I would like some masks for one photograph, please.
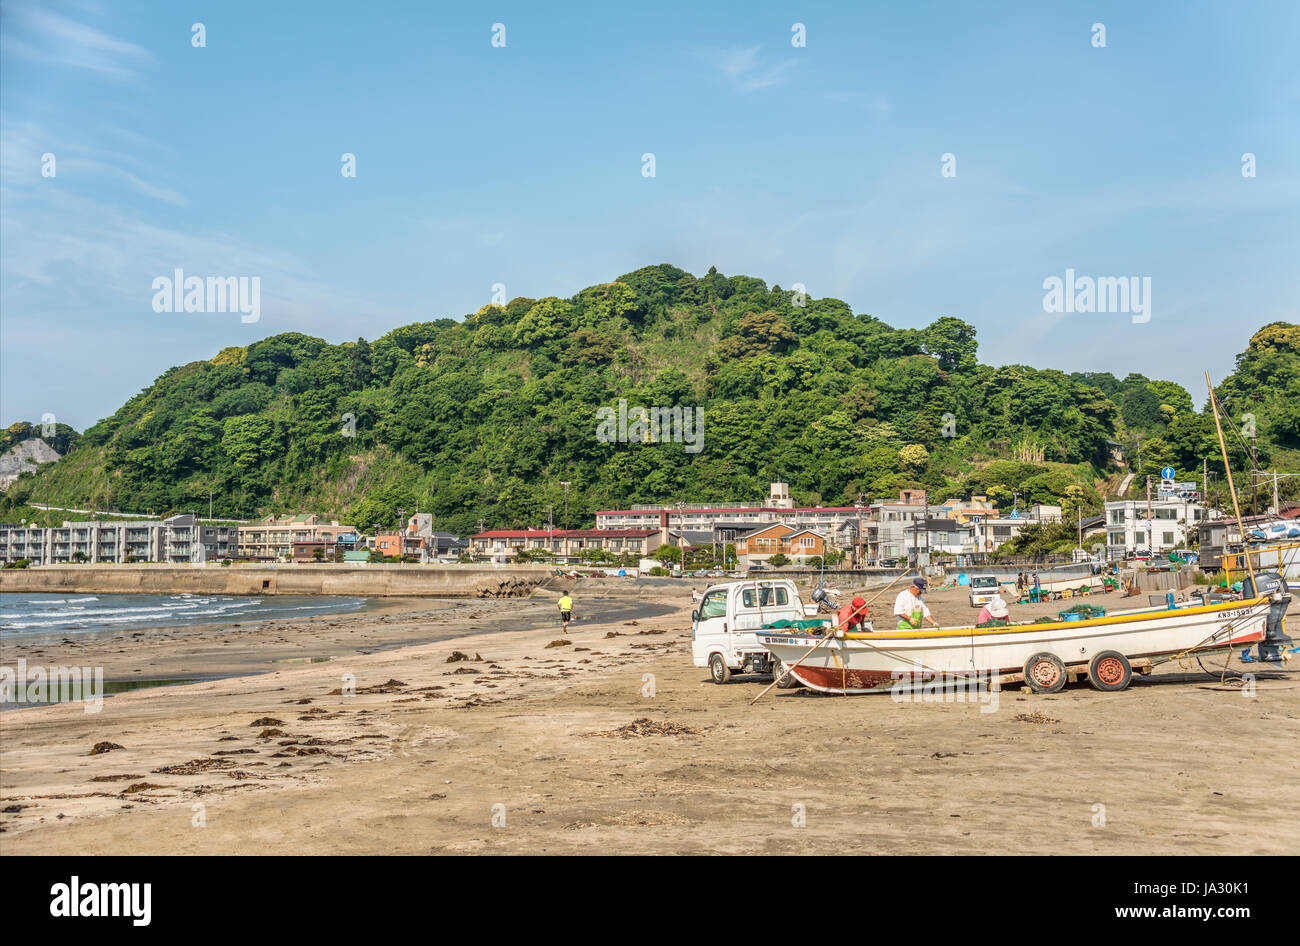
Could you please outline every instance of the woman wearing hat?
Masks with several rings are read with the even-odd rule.
[[[898,618],[897,630],[920,629],[923,620],[938,628],[938,623],[932,618],[929,609],[921,597],[927,587],[927,580],[917,576],[909,587],[900,592],[896,599],[893,612]]]
[[[1009,610],[1007,604],[998,593],[984,605],[979,614],[976,627],[991,626],[1006,626],[1009,622]]]

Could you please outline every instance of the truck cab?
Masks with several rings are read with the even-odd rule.
[[[806,618],[805,609],[793,580],[772,578],[746,580],[713,585],[706,589],[692,615],[692,656],[695,667],[709,667],[711,679],[716,683],[726,683],[733,673],[766,673],[775,671],[770,653],[759,643],[755,631],[778,620],[798,621]]]
[[[985,575],[975,575],[970,578],[970,593],[969,597],[971,606],[977,608],[989,602],[998,594],[999,588],[998,580],[995,576]]]

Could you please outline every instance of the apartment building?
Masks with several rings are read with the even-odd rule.
[[[788,484],[771,482],[768,498],[757,503],[651,504],[626,509],[597,511],[596,529],[623,529],[628,528],[653,529],[670,528],[691,531],[719,531],[719,541],[734,541],[736,536],[773,522],[781,522],[791,526],[811,529],[819,534],[852,547],[860,521],[865,532],[872,509],[868,505],[796,507],[790,498]]]
[[[300,515],[279,517],[269,516],[255,523],[238,527],[238,558],[259,561],[287,561],[292,559],[295,543],[320,543],[331,548],[345,536],[358,534],[357,528],[334,521],[326,521],[313,514]]]
[[[1160,555],[1177,548],[1186,548],[1192,534],[1203,520],[1218,517],[1194,500],[1172,496],[1153,500],[1125,500],[1106,502],[1105,507],[1105,518],[1107,557],[1113,560],[1127,557],[1139,552]]]
[[[521,551],[534,552],[545,552],[562,561],[580,561],[584,550],[600,549],[616,556],[627,555],[634,559],[651,555],[661,546],[666,530],[644,528],[640,529],[554,529],[490,530],[470,537],[470,555],[479,560],[510,561]]]
[[[179,564],[218,560],[236,555],[237,531],[234,526],[200,524],[193,515],[185,514],[158,520],[65,521],[61,527],[46,528],[6,525],[0,525],[0,560],[11,562],[26,558],[36,565],[77,562],[100,563],[155,562]]]

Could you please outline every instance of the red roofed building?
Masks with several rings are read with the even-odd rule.
[[[521,549],[528,552],[548,552],[555,557],[567,561],[580,559],[584,550],[599,549],[616,556],[627,555],[634,559],[651,556],[663,541],[661,529],[633,528],[629,529],[549,529],[489,530],[470,537],[470,554],[477,559],[512,560]]]

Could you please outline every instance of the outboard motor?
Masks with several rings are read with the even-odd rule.
[[[1255,583],[1248,575],[1243,582],[1243,599],[1265,596],[1269,597],[1271,602],[1266,622],[1265,638],[1258,644],[1258,660],[1263,661],[1279,662],[1292,639],[1284,633],[1284,619],[1291,601],[1288,585],[1283,577],[1275,572],[1260,572],[1255,574]]]
[[[833,600],[831,601],[826,590],[820,587],[813,590],[811,597],[813,601],[817,603],[819,612],[832,611],[836,610]]]

